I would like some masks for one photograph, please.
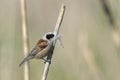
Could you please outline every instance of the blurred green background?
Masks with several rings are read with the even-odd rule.
[[[28,31],[30,42],[30,50],[34,47],[36,43],[42,36],[45,32],[52,31],[54,30],[55,23],[56,23],[60,8],[60,7],[63,2],[66,6],[66,9],[63,21],[61,27],[61,32],[63,35],[62,40],[64,45],[63,49],[58,43],[56,46],[52,60],[52,63],[50,67],[48,78],[48,80],[120,80],[120,62],[119,51],[116,47],[115,41],[113,39],[113,29],[110,24],[108,18],[105,13],[103,9],[101,4],[101,0],[27,0],[27,7],[28,27]],[[20,0],[0,0],[0,80],[23,80],[23,66],[19,68],[18,66],[21,61],[23,58],[23,54],[22,31],[22,27],[20,7]],[[43,61],[34,59],[30,61],[30,74],[31,80],[41,80],[42,74],[44,68],[44,64]],[[115,22],[116,26],[120,26],[120,0],[107,0],[107,3],[113,15]]]

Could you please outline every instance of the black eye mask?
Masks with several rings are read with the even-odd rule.
[[[48,39],[50,39],[54,37],[54,34],[47,34],[46,37]]]

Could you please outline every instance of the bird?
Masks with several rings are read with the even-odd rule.
[[[44,57],[46,57],[48,55],[52,45],[52,40],[53,40],[55,36],[53,32],[48,32],[44,34],[43,38],[38,41],[36,45],[27,56],[23,59],[19,65],[19,67],[27,61],[33,59],[33,58],[37,59],[41,59],[45,60]]]

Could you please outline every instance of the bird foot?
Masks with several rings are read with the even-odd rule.
[[[51,64],[51,60],[49,60],[42,58],[42,61],[43,59],[45,64],[47,62]]]
[[[47,61],[50,65],[51,64],[51,60],[46,60],[45,64]]]

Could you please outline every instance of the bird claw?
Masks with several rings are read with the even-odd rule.
[[[43,58],[42,59],[44,62],[45,64],[47,62],[51,64],[51,60],[47,59],[49,60]]]
[[[46,60],[45,64],[47,61],[50,65],[51,64],[51,60],[47,59],[49,60]]]

